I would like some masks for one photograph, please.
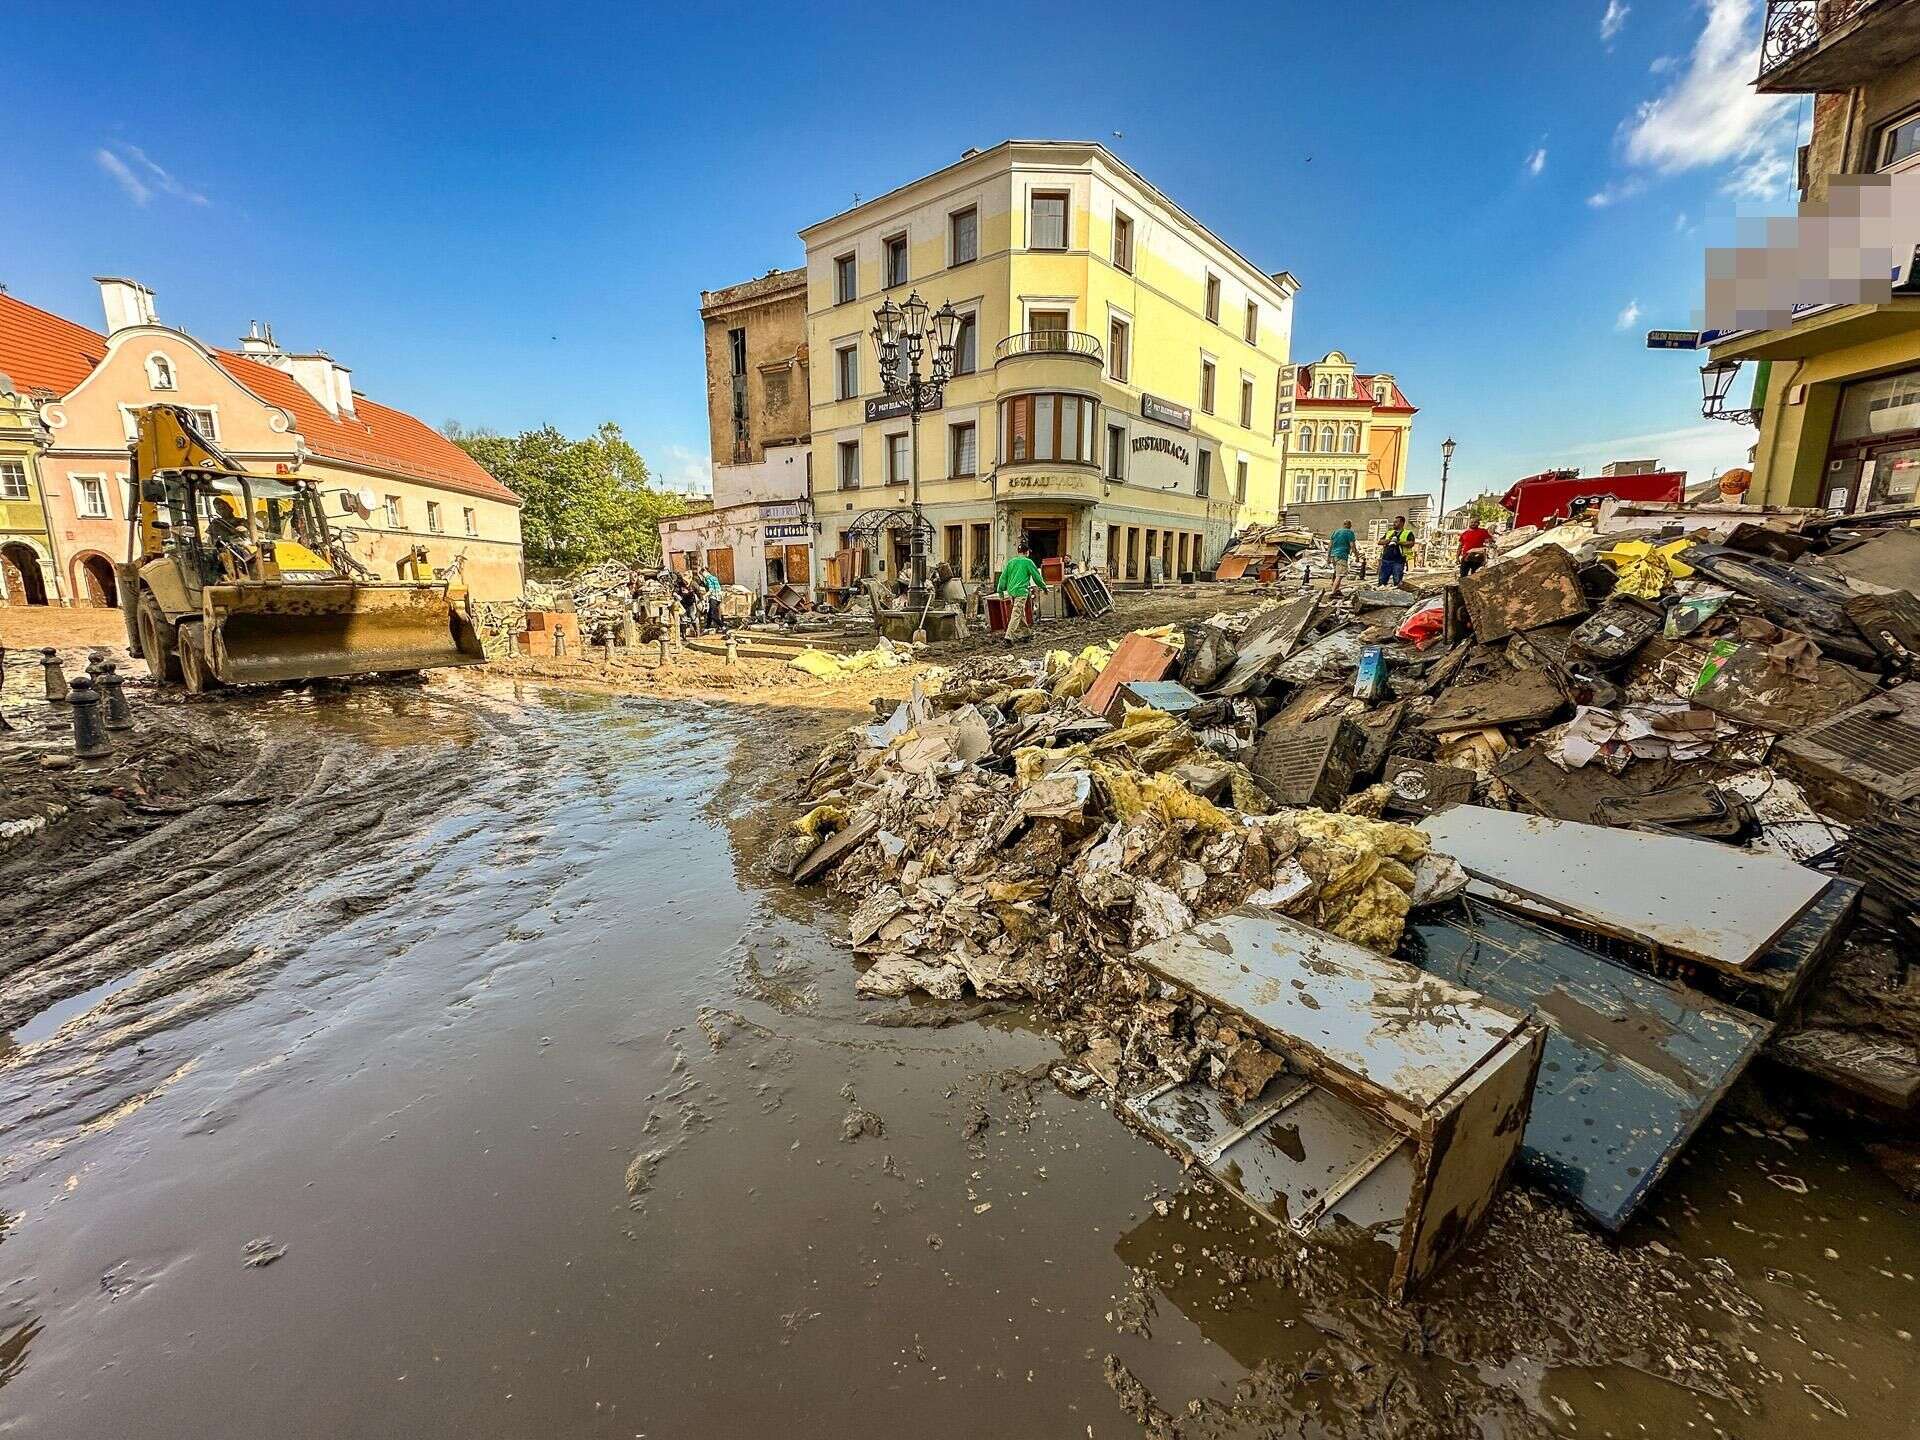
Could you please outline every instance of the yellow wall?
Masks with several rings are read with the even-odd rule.
[[[1880,374],[1920,367],[1920,322],[1910,331],[1798,359],[1775,359],[1770,365],[1759,438],[1755,451],[1755,480],[1749,503],[1810,506],[1822,504],[1827,454],[1842,389],[1847,382]]]
[[[56,554],[48,530],[43,505],[38,458],[41,445],[36,432],[33,402],[13,392],[0,389],[0,460],[18,463],[26,480],[26,497],[16,500],[0,499],[0,545],[25,546],[33,555],[33,561],[49,603],[58,603],[64,592]],[[5,591],[0,591],[0,604],[6,600]]]

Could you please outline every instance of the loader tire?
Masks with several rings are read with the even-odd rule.
[[[143,591],[138,602],[137,621],[143,658],[156,685],[180,683],[183,677],[173,629],[151,593]]]
[[[191,694],[203,694],[220,687],[221,683],[215,675],[204,648],[203,621],[188,621],[179,627],[177,660],[186,690]]]

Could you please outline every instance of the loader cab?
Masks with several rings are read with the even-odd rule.
[[[195,598],[206,585],[245,581],[314,580],[332,578],[333,572],[325,558],[330,542],[313,486],[269,478],[184,469],[163,472],[144,481],[143,499],[151,503],[149,530],[144,547],[149,559],[163,553],[174,562],[186,587]]]

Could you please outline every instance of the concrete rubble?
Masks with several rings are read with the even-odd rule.
[[[1512,537],[1475,576],[1331,595],[1316,588],[1077,653],[967,661],[822,751],[801,788],[804,812],[770,858],[783,874],[826,880],[857,903],[849,930],[863,997],[1028,1003],[1054,1024],[1067,1052],[1055,1079],[1070,1092],[1201,1082],[1232,1106],[1248,1106],[1297,1061],[1230,1006],[1155,978],[1136,952],[1231,912],[1271,915],[1434,972],[1494,915],[1520,963],[1503,978],[1500,1000],[1580,1031],[1541,988],[1549,971],[1592,991],[1726,1022],[1726,1061],[1654,1142],[1625,1119],[1617,1152],[1651,1173],[1602,1199],[1561,1189],[1609,1229],[1621,1223],[1753,1055],[1764,1055],[1840,1103],[1896,1120],[1920,1103],[1920,1000],[1905,961],[1886,972],[1879,1002],[1849,955],[1915,952],[1920,847],[1920,729],[1906,700],[1914,652],[1899,637],[1920,585],[1920,547],[1900,537],[1911,518],[1609,502],[1585,520]],[[1462,866],[1423,830],[1463,805],[1561,823],[1557,836],[1644,831],[1666,872],[1635,883],[1589,874],[1581,904],[1557,902],[1497,838]],[[1727,948],[1672,946],[1707,911],[1740,937]],[[1554,1190],[1552,1144],[1529,1133],[1521,1162]],[[1613,1065],[1619,1038],[1603,1027],[1572,1039]],[[1615,892],[1649,909],[1645,925],[1613,920]],[[1791,902],[1758,891],[1763,876],[1790,876]],[[1583,1099],[1554,1093],[1556,1115]]]

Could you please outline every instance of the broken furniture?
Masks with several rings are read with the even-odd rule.
[[[1772,1032],[1770,1023],[1670,980],[1644,974],[1546,927],[1468,900],[1413,920],[1400,952],[1428,972],[1540,1016],[1548,1027],[1543,1060],[1521,1144],[1521,1161],[1542,1183],[1564,1195],[1610,1232],[1624,1226]]]
[[[1519,1145],[1545,1037],[1541,1024],[1415,968],[1276,915],[1245,908],[1146,946],[1131,957],[1151,973],[1244,1020],[1291,1067],[1244,1107],[1198,1081],[1165,1083],[1124,1101],[1124,1109],[1180,1157],[1201,1166],[1268,1220],[1301,1234],[1354,1225],[1372,1242],[1364,1251],[1374,1263],[1368,1278],[1394,1301],[1436,1272],[1481,1222]]]
[[[1571,556],[1557,545],[1547,544],[1516,558],[1497,561],[1462,579],[1459,586],[1477,638],[1486,644],[1512,634],[1588,614],[1589,608]]]
[[[1064,577],[1059,586],[1070,614],[1090,618],[1098,618],[1110,612],[1114,604],[1112,594],[1104,577],[1094,572],[1083,572]]]
[[[1177,659],[1177,652],[1171,647],[1147,636],[1134,632],[1124,637],[1081,701],[1088,714],[1102,716],[1111,707],[1118,688],[1123,684],[1135,681],[1156,681],[1166,675]]]
[[[1772,854],[1753,854],[1705,840],[1617,829],[1458,804],[1420,823],[1436,851],[1453,856],[1471,877],[1511,891],[1566,920],[1702,964],[1736,972],[1753,963],[1827,888],[1828,877]]]
[[[1117,726],[1124,717],[1126,708],[1149,708],[1177,716],[1183,716],[1203,703],[1198,695],[1178,681],[1129,681],[1118,687],[1113,703],[1108,708],[1105,719]]]

